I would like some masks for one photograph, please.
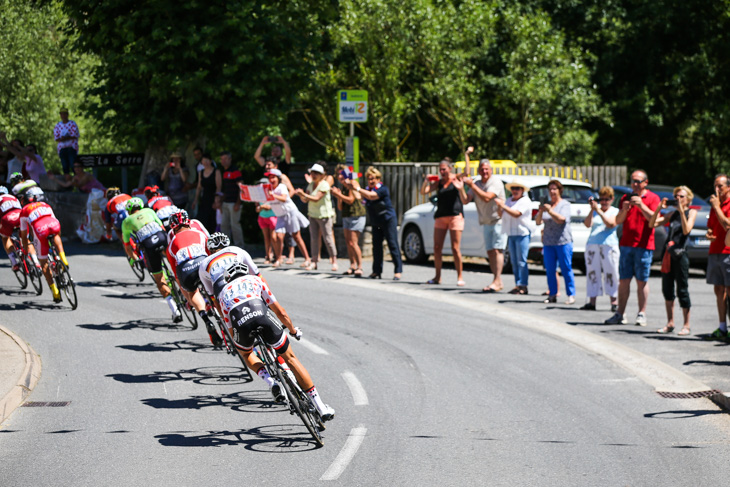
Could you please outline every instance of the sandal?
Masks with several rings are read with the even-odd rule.
[[[351,268],[347,268],[349,269],[341,274],[344,275],[353,275],[355,271],[355,269]]]
[[[457,286],[460,287],[464,287],[466,284],[464,280],[458,280],[457,282]]]
[[[683,326],[682,330],[681,330],[676,334],[679,336],[686,336],[691,335],[691,330],[689,326]]]
[[[301,268],[305,268],[306,269],[310,267],[311,266],[311,262],[312,261],[308,260],[304,262],[300,265]]]
[[[662,328],[657,330],[657,333],[662,334],[668,334],[673,332],[674,330],[674,326],[665,326]]]
[[[441,282],[434,279],[431,279],[427,281],[427,284],[433,285],[437,285]]]
[[[516,287],[509,291],[508,290],[508,294],[515,295],[521,294],[521,289],[518,287]]]
[[[358,268],[354,270],[354,276],[359,278],[363,276],[363,270],[362,268]]]
[[[293,265],[294,263],[294,259],[288,258],[290,259],[287,259],[285,263],[288,265]]]
[[[336,272],[338,269],[338,265],[335,261],[335,263],[332,263],[331,271]]]

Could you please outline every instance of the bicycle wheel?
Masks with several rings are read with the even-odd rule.
[[[192,325],[192,330],[197,329],[198,325],[196,312],[192,309],[188,308],[186,299],[173,276],[168,272],[166,266],[164,268],[165,274],[167,278],[167,282],[174,300],[178,308],[187,321]]]
[[[246,374],[247,374],[250,381],[253,381],[253,377],[251,372],[246,362],[242,356],[237,350],[234,343],[233,339],[228,329],[220,318],[216,310],[214,315],[217,325],[220,330],[222,334],[227,353],[231,354],[237,357],[241,363]]]
[[[41,295],[43,291],[43,281],[44,277],[42,272],[39,268],[35,266],[31,258],[26,256],[26,265],[29,273],[29,277],[32,285],[37,295]]]
[[[18,261],[18,270],[12,270],[22,289],[26,289],[28,286],[28,275],[25,268],[25,259],[21,257]]]
[[[305,426],[319,447],[324,445],[324,441],[321,435],[319,416],[311,400],[303,390],[299,386],[291,372],[286,370],[277,362],[277,375],[288,396],[290,404]]]
[[[134,263],[131,267],[131,268],[133,272],[140,282],[144,281],[145,275],[144,269],[145,271],[144,265],[142,260],[138,260],[134,262]]]
[[[60,266],[59,281],[61,282],[61,286],[68,301],[71,306],[72,310],[77,310],[78,302],[75,283],[70,275],[67,267],[59,262]]]

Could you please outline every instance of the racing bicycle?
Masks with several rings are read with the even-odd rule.
[[[11,233],[11,239],[12,243],[15,248],[16,257],[18,262],[18,270],[13,270],[16,278],[21,286],[21,289],[26,289],[28,285],[29,279],[37,295],[41,295],[43,290],[43,275],[41,269],[35,265],[31,257],[23,248],[17,229]]]
[[[276,379],[282,385],[287,397],[287,404],[290,414],[297,414],[317,444],[323,447],[324,441],[321,432],[326,428],[312,400],[307,393],[303,391],[289,367],[283,359],[275,353],[273,349],[265,343],[262,334],[263,327],[260,326],[251,331],[250,335],[253,339],[257,354],[270,376]]]
[[[167,257],[162,250],[162,260],[161,258],[163,276],[170,290],[172,296],[178,308],[185,318],[192,326],[193,331],[198,328],[198,317],[195,309],[188,305],[187,299],[183,294],[174,275],[170,270],[167,263]]]
[[[75,310],[78,305],[78,301],[75,282],[71,276],[68,268],[61,260],[59,256],[53,240],[53,236],[48,238],[49,247],[48,264],[54,281],[59,290],[63,292],[67,299],[72,309]]]

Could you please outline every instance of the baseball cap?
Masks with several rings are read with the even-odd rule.
[[[282,176],[282,172],[278,169],[271,169],[264,174],[264,176],[274,175],[278,177],[280,177]]]
[[[319,164],[315,163],[312,167],[309,168],[308,172],[317,172],[323,174],[325,173],[323,166]]]

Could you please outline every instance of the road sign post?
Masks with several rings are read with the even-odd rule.
[[[340,90],[338,93],[338,121],[345,123],[350,123],[350,135],[347,139],[346,144],[346,164],[352,164],[355,173],[359,173],[359,142],[358,138],[354,136],[354,124],[359,123],[366,122],[368,115],[368,93],[364,90]]]

